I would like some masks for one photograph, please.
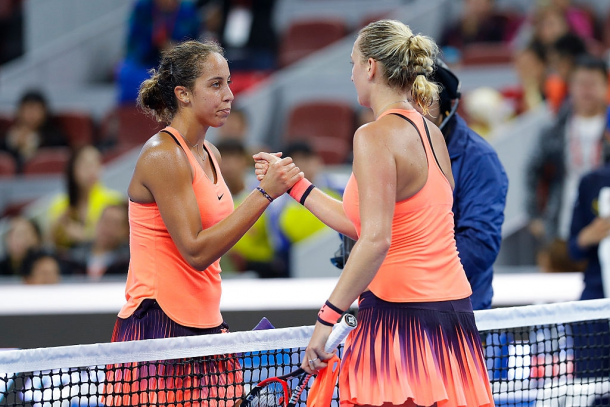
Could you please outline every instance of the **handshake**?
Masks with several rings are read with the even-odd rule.
[[[272,153],[261,152],[252,156],[255,162],[255,173],[257,178],[260,182],[260,187],[269,194],[272,199],[276,199],[294,186],[298,182],[304,179],[304,173],[294,163],[291,157],[281,158],[282,152]]]

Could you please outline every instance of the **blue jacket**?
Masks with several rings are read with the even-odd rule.
[[[508,186],[508,179],[503,167],[494,149],[481,137],[469,128],[463,119],[457,114],[447,124],[449,130],[446,136],[455,184],[453,210],[455,222],[455,235],[460,258],[473,291],[471,298],[473,309],[490,309],[493,292],[492,285],[493,273],[493,265],[499,252],[501,240],[501,229],[504,219],[504,211]]]
[[[598,215],[598,199],[600,190],[604,187],[610,187],[610,164],[586,174],[581,180],[579,186],[578,196],[574,206],[569,240],[568,244],[570,257],[575,260],[588,260],[584,275],[584,279],[585,287],[581,296],[581,300],[604,298],[604,294],[601,273],[601,268],[598,256],[598,245],[583,250],[577,244],[577,238],[582,229],[590,224]]]

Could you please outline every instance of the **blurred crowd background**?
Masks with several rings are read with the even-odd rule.
[[[260,150],[283,151],[319,186],[340,197],[351,169],[351,139],[355,128],[374,119],[371,112],[358,106],[350,80],[349,54],[358,29],[379,18],[398,18],[418,32],[432,36],[441,47],[443,59],[462,81],[462,99],[458,111],[475,130],[495,147],[511,181],[499,264],[510,268],[528,267],[543,271],[582,269],[566,248],[573,206],[581,176],[606,164],[606,141],[610,141],[608,68],[610,52],[610,3],[606,0],[203,0],[0,0],[0,237],[0,282],[57,283],[75,277],[96,282],[108,276],[125,277],[130,259],[126,188],[141,144],[163,126],[140,113],[135,104],[139,84],[158,63],[161,50],[184,39],[214,38],[224,47],[232,75],[235,104],[226,126],[208,133],[223,155],[222,172],[237,205],[256,185],[251,154]],[[226,276],[259,278],[319,276],[333,266],[329,262],[341,239],[295,202],[279,198],[221,262]],[[576,121],[565,118],[580,115],[588,120]],[[569,138],[572,131],[590,136]]]

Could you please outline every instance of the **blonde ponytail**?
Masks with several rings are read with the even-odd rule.
[[[410,90],[414,102],[420,106],[425,114],[437,96],[440,90],[438,85],[428,80],[428,76],[433,72],[435,59],[438,53],[438,47],[431,38],[421,35],[414,35],[408,26],[399,21],[393,20],[382,20],[368,24],[359,32],[359,49],[365,61],[371,58],[383,64],[383,74],[389,86],[403,90]]]

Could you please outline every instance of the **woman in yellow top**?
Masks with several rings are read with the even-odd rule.
[[[82,243],[92,240],[96,225],[105,207],[117,204],[124,200],[123,194],[107,188],[101,184],[100,179],[102,164],[100,152],[94,147],[89,145],[77,149],[70,158],[66,170],[67,193],[63,193],[56,197],[51,204],[49,211],[49,218],[51,223],[50,232],[50,238],[60,252]]]

